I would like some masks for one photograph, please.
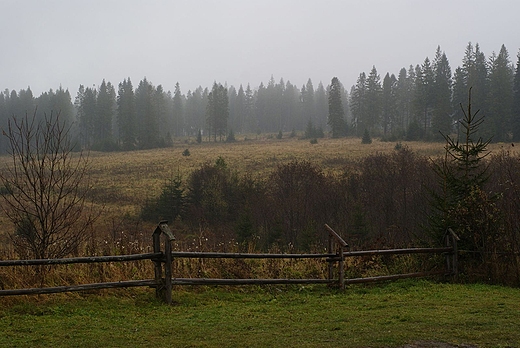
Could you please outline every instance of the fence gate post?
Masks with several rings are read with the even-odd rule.
[[[168,304],[172,304],[172,252],[171,243],[176,239],[168,226],[167,221],[161,221],[153,233],[154,252],[161,252],[161,245],[160,236],[165,235],[164,241],[165,249],[163,256],[160,260],[154,260],[155,268],[156,293],[156,297],[161,298]],[[164,261],[164,279],[162,276],[162,264]]]

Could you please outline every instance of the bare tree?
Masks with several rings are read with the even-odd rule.
[[[14,225],[14,230],[10,235],[14,245],[20,256],[42,259],[49,258],[59,258],[76,252],[78,247],[85,238],[87,229],[92,225],[95,217],[91,208],[87,203],[86,196],[90,186],[87,174],[90,159],[82,153],[73,153],[70,135],[70,127],[60,120],[60,114],[45,116],[38,120],[35,113],[31,118],[27,114],[19,120],[15,118],[9,120],[7,130],[2,133],[8,140],[11,164],[0,172],[0,179],[4,186],[2,193],[3,201],[2,208],[8,218]]]

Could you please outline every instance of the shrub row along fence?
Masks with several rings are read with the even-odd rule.
[[[228,253],[212,252],[188,252],[172,251],[172,242],[176,239],[165,221],[161,221],[153,233],[153,253],[113,256],[85,257],[57,259],[29,260],[6,260],[0,261],[0,267],[52,265],[79,264],[135,261],[140,260],[151,260],[154,264],[154,279],[109,282],[55,287],[0,290],[0,296],[28,295],[43,294],[116,288],[141,287],[145,286],[155,288],[156,296],[168,303],[172,303],[172,289],[174,285],[253,285],[276,284],[335,284],[344,289],[346,284],[364,283],[405,278],[424,277],[438,275],[457,275],[458,264],[457,237],[450,229],[445,236],[446,246],[441,248],[419,248],[359,251],[348,251],[349,246],[330,226],[324,225],[329,237],[327,253],[317,254]],[[172,264],[173,258],[189,258],[193,259],[212,258],[245,259],[324,259],[328,264],[328,274],[327,279],[227,279],[205,278],[175,278],[172,274]],[[446,265],[443,270],[360,278],[345,279],[345,258],[374,255],[397,255],[400,254],[445,254]]]

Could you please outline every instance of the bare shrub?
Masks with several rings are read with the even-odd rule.
[[[9,235],[19,255],[26,258],[58,258],[77,253],[79,246],[86,236],[86,232],[96,218],[85,199],[90,186],[87,174],[88,158],[81,153],[73,153],[69,132],[70,128],[61,121],[60,114],[47,116],[37,121],[36,112],[33,117],[26,116],[20,120],[14,119],[9,121],[7,130],[4,134],[8,140],[11,163],[5,170],[0,172],[0,179],[6,190],[2,193],[3,203],[2,208],[10,221],[14,224],[16,230]]]

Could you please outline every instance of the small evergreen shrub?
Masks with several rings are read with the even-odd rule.
[[[232,129],[231,129],[228,134],[226,140],[227,143],[235,142],[236,141],[234,133]]]
[[[372,143],[372,139],[369,133],[368,129],[365,129],[362,139],[362,144],[370,144]]]

